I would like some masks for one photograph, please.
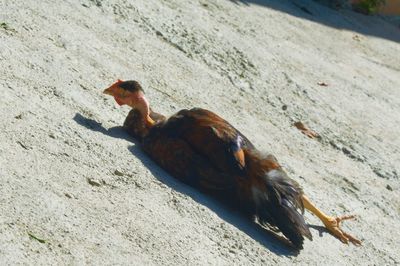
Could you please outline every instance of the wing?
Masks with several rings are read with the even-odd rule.
[[[166,134],[172,137],[184,139],[192,148],[196,152],[208,159],[211,164],[222,172],[234,175],[242,175],[244,169],[246,165],[246,161],[244,149],[254,149],[254,147],[248,139],[229,123],[217,115],[209,111],[198,108],[188,110],[182,110],[167,120],[163,127]]]
[[[170,174],[183,182],[199,189],[212,195],[228,197],[229,193],[226,192],[236,192],[236,183],[234,178],[223,173],[211,165],[207,159],[193,149],[185,140],[174,137],[170,137],[160,130],[160,126],[155,126],[144,140],[143,143],[143,149],[154,161]],[[220,192],[224,190],[224,194]]]

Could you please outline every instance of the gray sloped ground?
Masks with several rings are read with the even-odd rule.
[[[177,1],[90,0],[42,1],[4,1],[0,1],[0,114],[0,264],[167,264],[171,265],[238,264],[282,264],[321,265],[325,264],[378,265],[399,263],[400,213],[399,179],[400,171],[400,50],[398,29],[376,18],[369,18],[349,12],[338,12],[311,2],[304,6],[288,1]],[[323,209],[332,214],[358,214],[358,219],[343,226],[364,241],[362,247],[346,246],[320,228],[320,222],[310,214],[305,215],[311,225],[314,241],[306,241],[303,251],[295,255],[275,238],[220,204],[175,180],[151,162],[120,128],[128,108],[118,108],[112,99],[100,93],[118,78],[140,80],[154,109],[165,114],[171,114],[182,108],[198,106],[215,111],[236,126],[263,150],[273,152],[292,177],[299,181],[308,195]],[[321,140],[308,139],[291,125],[300,119],[321,135]],[[367,35],[371,28],[380,30],[379,34]],[[321,81],[329,86],[318,86]]]

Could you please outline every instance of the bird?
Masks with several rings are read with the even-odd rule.
[[[346,244],[361,245],[361,240],[342,230],[340,226],[342,221],[354,219],[355,215],[347,215],[339,217],[330,216],[317,208],[305,194],[298,182],[288,176],[274,155],[261,152],[253,145],[249,139],[228,122],[213,112],[201,108],[183,109],[168,118],[152,110],[140,83],[134,80],[118,80],[107,88],[104,93],[113,96],[118,105],[127,105],[132,108],[124,122],[124,128],[136,139],[140,141],[142,149],[154,161],[171,175],[179,180],[236,208],[265,228],[269,228],[281,232],[289,241],[293,247],[299,250],[303,248],[305,238],[312,240],[312,235],[304,217],[305,208],[318,217],[330,233]]]

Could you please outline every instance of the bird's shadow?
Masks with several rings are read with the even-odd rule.
[[[323,237],[323,234],[330,234],[328,230],[323,226],[314,225],[308,224],[309,228],[312,229],[313,229],[318,232],[319,237]]]
[[[213,198],[177,180],[172,177],[154,162],[141,150],[139,142],[127,133],[122,126],[113,127],[109,129],[104,128],[102,124],[90,118],[87,118],[78,113],[72,118],[80,125],[90,130],[102,133],[110,137],[124,139],[135,144],[128,147],[129,151],[145,165],[158,180],[178,192],[188,196],[198,203],[208,208],[218,215],[222,219],[234,226],[276,254],[282,256],[295,256],[299,254],[299,250],[293,248],[288,240],[272,231],[259,225],[246,217],[236,210],[234,210]],[[326,230],[325,227],[310,225],[310,227],[318,231],[320,238]]]
[[[78,113],[76,113],[73,119],[76,123],[84,127],[93,131],[102,133],[105,135],[115,138],[124,139],[130,141],[134,140],[133,139],[123,128],[122,126],[118,126],[107,129],[100,123],[93,119],[85,117],[82,115]]]

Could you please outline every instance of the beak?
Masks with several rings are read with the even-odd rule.
[[[121,83],[123,83],[123,81],[119,79],[117,81],[108,88],[103,91],[104,94],[108,94],[109,95],[114,96],[116,92],[116,90]]]
[[[110,87],[106,89],[102,92],[105,94],[109,95],[114,96],[113,89],[113,87]]]

